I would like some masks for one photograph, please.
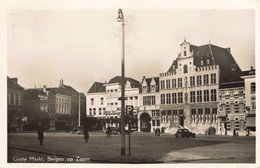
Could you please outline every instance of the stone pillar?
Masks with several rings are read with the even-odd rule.
[[[140,132],[140,125],[141,127],[140,121],[140,117],[138,120],[138,132]]]

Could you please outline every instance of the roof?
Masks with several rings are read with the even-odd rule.
[[[255,69],[250,69],[252,70],[242,71],[241,76],[246,76],[255,75]]]
[[[224,83],[220,84],[219,89],[233,88],[240,87],[244,87],[244,81],[236,81],[238,82],[234,82]]]
[[[77,94],[79,94],[79,92],[72,87],[68,85],[64,85],[64,84],[59,87],[63,87],[69,90],[69,91],[73,92]]]
[[[131,85],[132,88],[140,88],[141,85],[140,82],[132,78],[126,77],[125,76],[125,81],[129,81]],[[109,84],[114,83],[121,83],[122,79],[122,77],[121,76],[117,76],[113,78],[108,82]]]
[[[159,77],[155,77],[151,78],[144,78],[145,82],[146,80],[148,92],[149,94],[151,87],[151,82],[153,78],[155,82],[157,87],[156,88],[156,92],[159,92]],[[142,86],[140,89],[140,92],[142,92]]]
[[[210,44],[200,46],[190,45],[190,48],[193,53],[193,64],[197,67],[199,67],[207,65],[207,60],[209,60],[209,65],[219,65],[220,69],[220,83],[223,83],[235,81],[241,81],[240,74],[241,76],[241,70],[239,66],[230,52],[230,48],[224,48],[216,46],[211,44]],[[177,61],[182,58],[178,57],[177,58],[177,59],[173,61],[173,62],[168,71],[172,71],[176,70],[172,68],[174,64],[176,69],[177,67]],[[204,61],[203,65],[201,65],[201,61]]]
[[[45,92],[43,92],[43,90],[39,88],[34,88],[32,89],[27,89],[23,90],[23,94],[25,98],[37,98],[39,94],[42,95],[48,96],[47,95],[47,93]]]
[[[89,90],[88,93],[94,93],[101,92],[105,92],[106,88],[104,85],[104,83],[96,82],[95,81]]]
[[[17,82],[18,82],[18,79],[16,78],[9,78],[7,75],[7,87],[10,88],[23,90],[24,88],[20,86]]]

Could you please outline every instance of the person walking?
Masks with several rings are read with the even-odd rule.
[[[157,135],[160,136],[160,130],[161,129],[157,128],[158,130],[157,131]]]
[[[84,137],[85,143],[87,143],[89,139],[89,135],[87,127],[85,127],[84,130]]]
[[[110,126],[108,126],[107,129],[107,137],[111,137],[111,131],[112,131]]]
[[[37,129],[38,139],[40,142],[40,146],[42,146],[44,137],[43,131],[44,133],[44,129],[41,124],[40,122]]]

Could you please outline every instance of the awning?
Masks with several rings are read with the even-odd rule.
[[[255,127],[255,117],[247,117],[246,123],[246,127]]]

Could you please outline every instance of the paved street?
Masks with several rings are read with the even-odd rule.
[[[106,137],[105,133],[97,132],[90,132],[90,138],[88,143],[84,143],[83,135],[75,135],[68,133],[62,133],[45,133],[45,136],[43,146],[39,146],[39,144],[36,133],[16,133],[8,135],[8,162],[60,162],[62,163],[67,162],[86,163],[90,162],[117,163],[190,163],[194,162],[197,163],[255,163],[255,137],[242,137],[220,136],[213,136],[199,135],[195,138],[176,138],[172,135],[168,134],[164,134],[160,137],[156,137],[151,133],[134,133],[131,137],[131,156],[128,156],[128,134],[126,137],[126,156],[120,156],[120,150],[121,146],[120,141],[120,135],[114,135],[110,138]]]

